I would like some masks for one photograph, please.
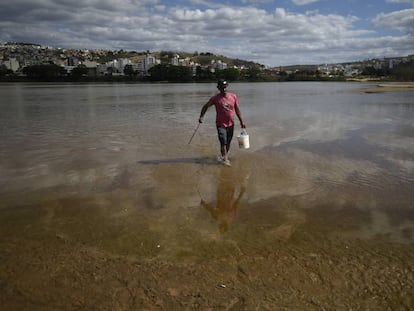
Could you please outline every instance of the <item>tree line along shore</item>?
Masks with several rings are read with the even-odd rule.
[[[396,68],[387,72],[367,70],[357,76],[351,77],[347,77],[342,74],[332,75],[323,74],[315,70],[297,70],[293,72],[276,71],[256,68],[252,68],[241,70],[232,68],[220,70],[211,71],[207,69],[197,68],[195,73],[188,67],[161,64],[153,67],[149,70],[148,75],[142,76],[138,75],[132,71],[126,66],[123,75],[116,75],[94,76],[88,75],[88,68],[80,66],[74,68],[69,75],[62,67],[52,64],[40,65],[36,65],[25,67],[22,74],[18,75],[11,73],[3,68],[0,71],[0,82],[33,82],[37,81],[42,82],[212,82],[222,78],[235,82],[274,82],[297,81],[343,81],[376,82],[380,83],[389,82],[399,82],[407,88],[412,88],[411,84],[405,82],[414,82],[414,61],[413,64],[405,64],[404,68]],[[390,85],[380,85],[384,86],[397,88],[396,84]]]

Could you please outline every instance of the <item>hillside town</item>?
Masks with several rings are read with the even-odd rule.
[[[336,64],[300,65],[270,68],[254,63],[238,64],[226,62],[226,58],[207,53],[211,56],[208,63],[201,63],[197,62],[198,53],[181,55],[173,52],[158,53],[144,52],[133,52],[102,50],[74,49],[67,49],[28,43],[0,43],[0,66],[9,73],[24,76],[24,68],[29,66],[51,64],[61,67],[64,73],[70,75],[75,68],[80,67],[86,69],[85,74],[90,77],[124,76],[132,73],[140,77],[150,76],[150,69],[157,65],[164,64],[188,67],[194,76],[198,68],[212,72],[233,68],[239,70],[251,69],[252,66],[261,71],[265,71],[272,76],[293,74],[297,72],[316,72],[321,76],[332,77],[339,76],[350,78],[359,76],[368,68],[373,68],[378,71],[384,71],[391,70],[396,66],[414,61],[414,55],[402,57],[375,59]]]
[[[15,73],[22,73],[24,68],[28,66],[44,64],[55,64],[62,67],[69,75],[74,68],[82,65],[88,68],[88,75],[93,76],[120,76],[125,75],[125,67],[128,65],[135,72],[142,76],[148,75],[151,68],[166,61],[149,52],[137,53],[128,58],[122,56],[123,51],[117,52],[106,50],[95,50],[81,49],[83,50],[57,48],[33,44],[5,43],[0,43],[0,64]],[[202,66],[213,70],[222,70],[227,68],[227,64],[219,59],[213,60],[206,66],[193,61],[190,57],[180,57],[179,54],[175,53],[168,58],[167,62],[172,65],[189,67],[195,72],[197,67]],[[106,61],[103,60],[110,58],[110,60]]]

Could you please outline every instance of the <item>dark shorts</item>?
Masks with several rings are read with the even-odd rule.
[[[233,136],[234,128],[234,124],[233,126],[227,127],[223,127],[217,126],[218,139],[222,145],[227,145],[231,143]]]

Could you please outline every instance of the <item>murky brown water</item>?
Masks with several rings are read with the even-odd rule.
[[[414,275],[414,106],[411,92],[368,94],[351,92],[358,84],[332,83],[308,83],[250,84],[232,84],[229,90],[237,92],[250,136],[251,150],[240,150],[234,140],[231,152],[232,168],[218,165],[215,160],[218,150],[212,109],[189,145],[202,104],[215,92],[214,84],[173,84],[161,85],[104,84],[84,85],[58,84],[0,84],[0,276],[1,304],[9,310],[60,310],[212,309],[242,310],[365,309],[413,309]]]

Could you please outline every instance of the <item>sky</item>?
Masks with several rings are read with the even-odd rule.
[[[191,0],[13,0],[0,2],[0,42],[27,42],[64,48],[87,49],[101,49],[133,51],[165,51],[211,53],[256,62],[271,67],[304,64],[319,64],[358,61],[376,58],[408,56],[414,54],[414,0]]]

